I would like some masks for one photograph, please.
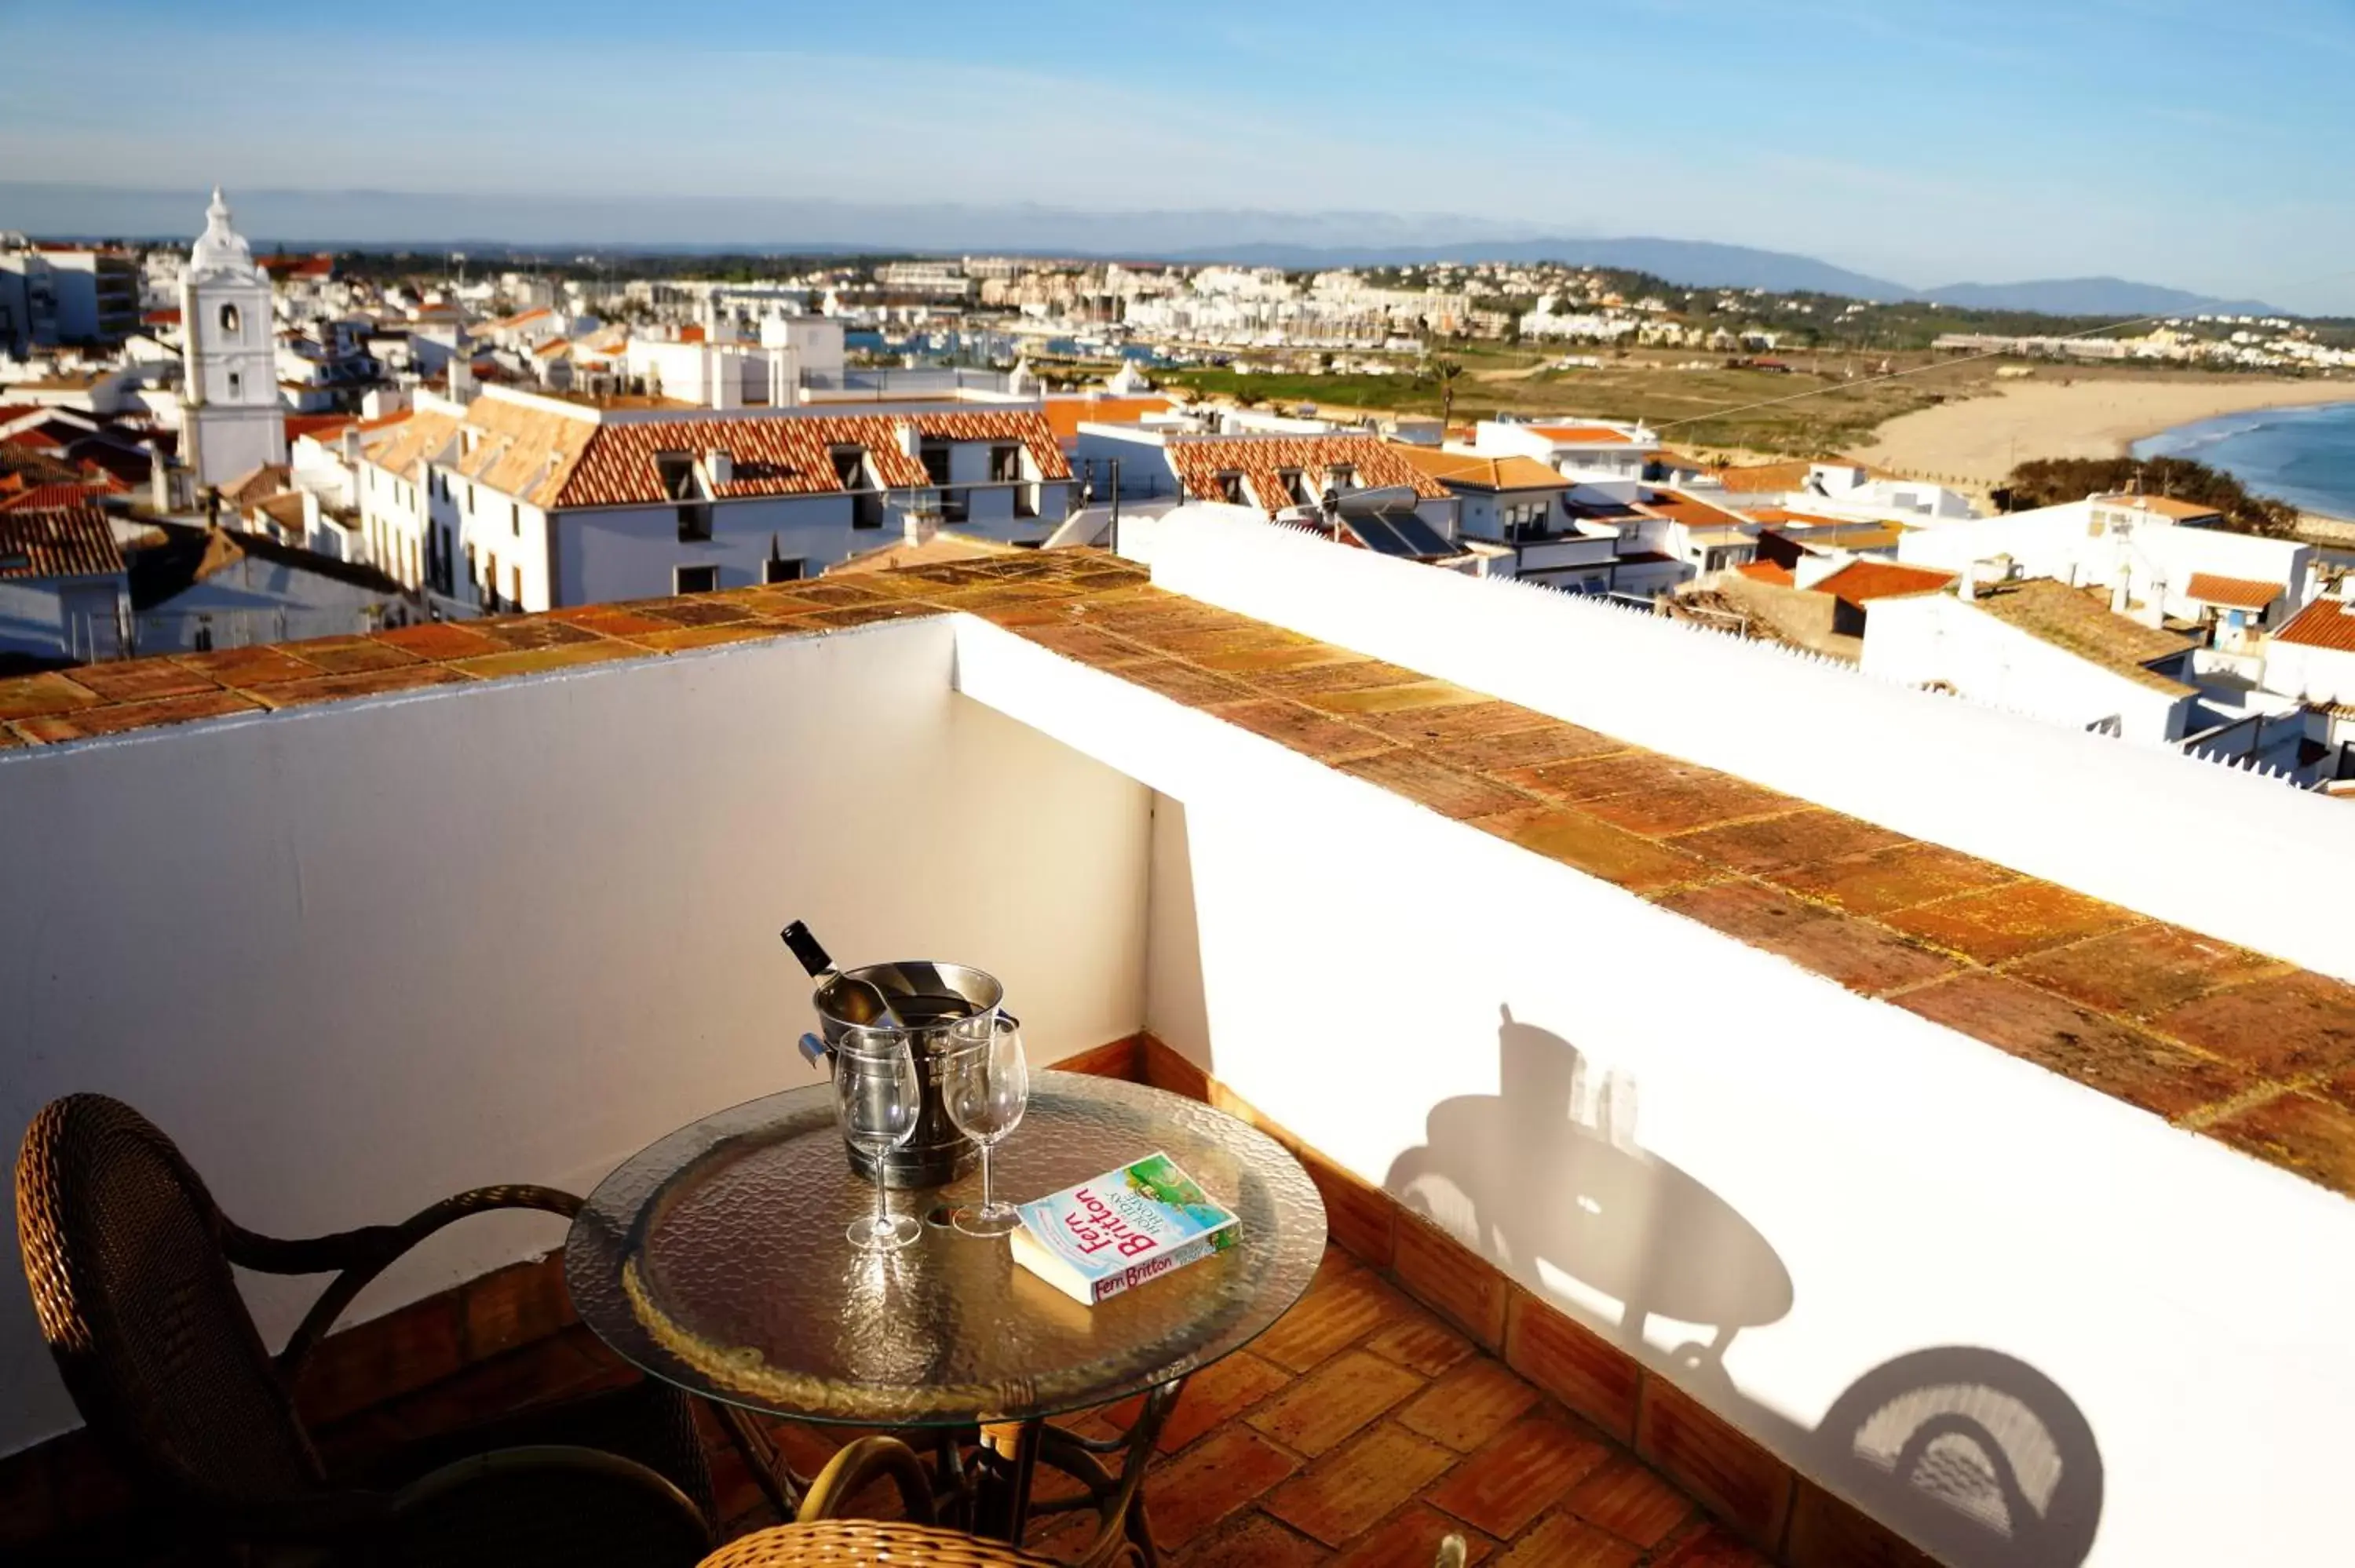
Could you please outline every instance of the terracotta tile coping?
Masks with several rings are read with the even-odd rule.
[[[741,641],[826,633],[881,620],[964,609],[1064,656],[1208,714],[1782,957],[2337,1191],[2355,1196],[2355,988],[1683,761],[1151,587],[1144,570],[1097,551],[1055,551],[769,587],[104,665],[0,681],[0,748],[26,749],[142,728],[311,703],[522,675]]]

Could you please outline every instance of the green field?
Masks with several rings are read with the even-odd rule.
[[[1851,384],[1839,357],[1827,355],[1820,371],[1803,363],[1791,373],[1747,369],[1680,370],[1633,359],[1597,369],[1529,372],[1535,355],[1493,352],[1458,356],[1465,370],[1454,383],[1453,418],[1460,423],[1506,413],[1529,416],[1579,416],[1646,420],[1668,442],[1688,449],[1735,448],[1811,456],[1838,452],[1864,441],[1882,420],[1986,386],[1990,367],[1984,364],[1934,368],[1899,381]],[[1212,397],[1256,398],[1262,405],[1437,415],[1444,396],[1438,381],[1425,375],[1240,374],[1232,370],[1204,369],[1161,372],[1156,381]],[[1870,374],[1869,362],[1856,369],[1859,380]]]

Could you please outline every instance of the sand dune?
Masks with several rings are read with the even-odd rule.
[[[2035,458],[2120,456],[2131,441],[2181,424],[2245,409],[2355,400],[2355,381],[2249,379],[2222,376],[2139,380],[2124,378],[2078,379],[2063,385],[2057,371],[2052,378],[2009,383],[1993,393],[1901,416],[1881,426],[1871,444],[1856,450],[1855,456],[1907,472],[1982,485],[1998,482],[2018,462]]]

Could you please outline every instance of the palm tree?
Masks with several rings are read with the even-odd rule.
[[[1449,357],[1443,356],[1431,362],[1426,375],[1441,387],[1443,406],[1442,414],[1443,430],[1452,420],[1452,409],[1455,390],[1455,383],[1463,374],[1463,366],[1460,362]]]

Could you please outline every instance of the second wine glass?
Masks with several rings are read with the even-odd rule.
[[[992,1189],[991,1150],[1018,1126],[1026,1109],[1028,1087],[1027,1065],[1020,1029],[1013,1018],[999,1013],[992,1018],[986,1034],[953,1051],[943,1064],[943,1102],[954,1125],[979,1146],[983,1200],[978,1206],[959,1207],[952,1216],[952,1224],[960,1232],[981,1238],[1007,1235],[1020,1221],[1013,1204],[996,1200]]]

